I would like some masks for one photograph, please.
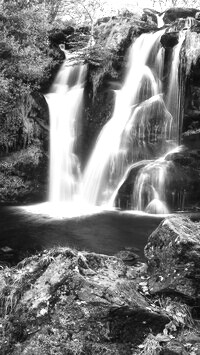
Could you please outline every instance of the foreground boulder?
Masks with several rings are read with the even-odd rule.
[[[39,355],[54,354],[112,354],[133,355],[133,350],[136,345],[142,342],[151,329],[152,335],[161,332],[169,321],[167,314],[149,303],[145,298],[142,293],[137,290],[140,286],[136,281],[138,269],[124,264],[122,260],[115,257],[99,255],[92,253],[82,253],[65,248],[60,248],[29,258],[22,262],[15,268],[0,270],[0,291],[1,307],[0,330],[1,334],[0,338],[1,354],[35,354]]]
[[[186,218],[177,216],[165,219],[151,235],[145,248],[145,255],[148,261],[148,268],[150,276],[148,283],[150,293],[153,294],[160,292],[165,293],[176,293],[192,301],[199,302],[200,300],[200,223],[195,223]]]

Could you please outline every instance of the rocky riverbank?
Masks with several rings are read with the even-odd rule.
[[[108,256],[85,252],[80,252],[67,248],[58,248],[46,250],[41,253],[26,259],[13,268],[1,267],[0,275],[1,315],[0,329],[1,335],[0,339],[1,354],[67,354],[71,355],[108,354],[122,354],[131,355],[138,354],[149,355],[160,354],[164,355],[199,354],[200,348],[200,329],[199,325],[200,311],[199,285],[200,241],[200,223],[195,223],[186,218],[182,218],[177,216],[165,219],[149,238],[148,243],[145,249],[146,263],[140,263],[135,255],[130,251],[119,253],[115,256]]]

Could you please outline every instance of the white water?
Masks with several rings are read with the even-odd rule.
[[[175,153],[180,152],[182,148],[178,146],[167,153],[162,157],[154,161],[149,163],[140,170],[135,181],[133,193],[133,205],[136,210],[140,210],[145,211],[149,213],[170,213],[166,203],[166,189],[167,183],[170,178],[170,172],[175,170],[173,162],[167,159],[168,155]]]
[[[163,63],[158,64],[158,57],[160,49],[159,39],[164,32],[159,30],[159,32],[141,35],[135,42],[132,47],[129,56],[128,69],[124,84],[121,90],[116,92],[116,101],[113,116],[101,131],[84,173],[82,187],[82,195],[85,200],[91,204],[96,205],[102,205],[108,203],[115,189],[124,175],[127,169],[133,162],[138,160],[138,155],[133,146],[137,144],[137,150],[141,150],[139,155],[148,156],[148,150],[145,146],[145,142],[146,136],[150,137],[151,129],[149,121],[144,115],[140,123],[138,122],[139,118],[138,112],[146,109],[140,105],[145,101],[146,102],[153,97],[159,102],[162,100],[159,95],[161,83],[160,77],[163,65]],[[157,66],[158,76],[150,69]],[[160,58],[162,56],[160,51]]]
[[[168,89],[166,99],[166,105],[168,110],[171,114],[173,117],[173,139],[177,140],[177,144],[178,142],[179,131],[180,115],[180,107],[181,101],[180,103],[181,96],[180,98],[179,81],[179,61],[180,53],[182,46],[183,42],[185,39],[185,32],[181,31],[179,35],[179,41],[177,45],[173,48],[172,59],[169,81]]]
[[[161,15],[156,14],[157,20],[157,24],[158,28],[162,28],[165,24],[163,20],[164,14],[164,13]]]
[[[178,132],[178,118],[180,107],[180,99],[178,87],[178,75],[179,55],[184,38],[180,37],[180,42],[174,49],[167,95],[163,95],[163,89],[162,85],[164,62],[164,50],[160,44],[160,38],[165,30],[141,35],[132,46],[130,51],[127,72],[124,83],[121,90],[116,91],[116,100],[113,115],[101,132],[83,174],[80,171],[80,166],[76,151],[76,142],[80,125],[79,119],[83,95],[83,87],[86,69],[84,66],[68,66],[64,64],[58,74],[50,92],[45,96],[49,106],[51,126],[50,192],[49,197],[51,204],[42,206],[52,215],[74,216],[90,213],[98,206],[114,206],[119,191],[132,169],[141,167],[136,177],[131,200],[131,206],[132,210],[145,211],[151,213],[170,213],[166,203],[166,196],[165,185],[169,170],[173,168],[171,163],[166,160],[166,153],[174,146]],[[173,106],[177,107],[174,113]]]
[[[50,179],[49,200],[54,203],[63,202],[72,202],[79,188],[80,170],[80,166],[78,158],[75,153],[76,141],[78,134],[79,123],[78,120],[81,108],[83,93],[83,86],[86,70],[85,66],[75,66],[67,67],[64,62],[49,93],[45,96],[49,107],[50,117]]]
[[[116,93],[116,101],[113,116],[101,131],[83,176],[82,195],[84,200],[93,205],[114,205],[119,190],[127,178],[131,169],[136,167],[138,160],[151,159],[139,171],[135,180],[131,202],[131,209],[146,211],[150,213],[169,213],[166,201],[166,183],[170,170],[173,170],[173,162],[165,160],[166,153],[175,148],[178,141],[180,105],[179,83],[178,79],[179,57],[185,34],[181,33],[179,43],[173,50],[171,67],[169,77],[167,95],[163,98],[162,80],[164,61],[164,50],[160,45],[160,38],[165,31],[160,31],[153,34],[145,34],[139,37],[132,46],[129,57],[128,69],[124,84],[121,90]]]

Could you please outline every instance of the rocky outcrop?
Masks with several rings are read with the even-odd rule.
[[[194,135],[184,136],[184,140],[187,144],[188,148],[183,147],[180,150],[169,152],[162,164],[161,165],[157,159],[157,163],[161,167],[166,168],[165,172],[167,177],[165,181],[166,204],[171,212],[181,210],[191,211],[192,210],[198,210],[200,206],[200,190],[199,186],[200,172],[200,156],[198,148],[199,142],[198,140],[199,134]],[[142,170],[147,165],[151,166],[152,161],[143,160],[143,161],[133,164],[128,171],[122,182],[115,199],[115,206],[124,209],[134,209],[135,207],[133,199],[133,193],[135,186],[137,176]],[[187,139],[191,141],[191,137],[193,137],[192,143],[188,143]],[[196,135],[196,141],[194,140]],[[158,150],[159,153],[162,150]]]
[[[196,27],[192,31],[187,33],[184,48],[182,55],[183,70],[185,73],[185,89],[184,112],[183,123],[182,132],[183,130],[182,140],[185,145],[191,148],[198,149],[200,148],[200,146],[196,138],[196,134],[200,128],[200,101],[199,97],[200,87],[200,53],[199,49],[200,41],[200,34],[198,33]]]
[[[184,217],[175,216],[170,218],[165,219],[151,235],[145,248],[145,257],[147,257],[149,278],[148,281],[149,292],[152,294],[160,293],[167,294],[173,294],[178,295],[196,304],[200,304],[200,251],[200,223],[191,222],[190,220]]]
[[[179,19],[182,18],[192,17],[195,18],[195,16],[198,12],[200,10],[196,9],[190,8],[172,7],[174,8],[170,8],[164,12],[163,20],[165,24],[170,24]]]
[[[0,270],[0,284],[1,306],[0,348],[2,354],[37,354],[44,355],[52,353],[61,354],[117,354],[132,355],[136,345],[141,343],[151,329],[152,335],[162,331],[169,320],[168,312],[162,312],[160,308],[150,304],[147,300],[137,280],[141,268],[126,266],[121,259],[114,257],[85,252],[81,253],[65,248],[61,248],[49,251],[45,251],[41,254],[25,260],[12,269]]]

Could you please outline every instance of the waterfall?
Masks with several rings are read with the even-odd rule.
[[[164,156],[148,164],[139,171],[134,184],[133,195],[133,202],[131,208],[139,210],[144,210],[149,213],[168,213],[169,211],[166,203],[167,197],[166,189],[167,181],[170,176],[170,172],[174,170],[173,162],[166,160],[167,155],[165,154]],[[179,84],[179,59],[180,53],[185,36],[185,32],[181,31],[179,37],[179,43],[173,48],[172,55],[171,65],[166,96],[165,95],[166,109],[166,113],[171,114],[170,131],[166,127],[166,132],[170,132],[169,136],[176,146],[177,145],[179,137],[180,111],[181,103]],[[179,151],[179,147],[171,150],[170,153]],[[161,127],[163,127],[163,123],[160,115],[160,121]]]
[[[180,98],[178,82],[179,55],[184,38],[184,34],[180,34],[180,40],[173,50],[168,82],[167,93],[164,92],[163,81],[165,50],[161,47],[160,39],[166,30],[161,30],[154,33],[142,34],[133,44],[130,49],[126,76],[121,90],[115,90],[115,104],[111,118],[105,125],[100,133],[90,157],[83,172],[80,171],[80,165],[76,148],[80,125],[79,119],[83,95],[83,87],[86,70],[86,66],[82,65],[67,66],[65,62],[59,72],[49,93],[45,96],[49,107],[50,117],[50,184],[49,199],[54,205],[61,202],[75,204],[76,209],[81,207],[86,210],[87,206],[115,206],[119,191],[133,168],[137,170],[128,207],[135,210],[141,210],[152,213],[168,213],[169,211],[166,201],[166,183],[168,175],[174,168],[173,164],[167,157],[168,152],[177,146],[178,125],[180,106]]]
[[[173,48],[171,66],[169,81],[166,99],[166,105],[168,110],[171,114],[173,117],[173,127],[174,125],[173,134],[173,139],[177,140],[178,143],[179,130],[180,116],[180,107],[181,101],[180,103],[181,96],[180,98],[179,81],[179,57],[183,42],[185,39],[185,32],[181,31],[179,35],[179,41],[177,45]]]
[[[129,54],[128,69],[122,89],[116,92],[116,98],[113,116],[103,128],[98,138],[94,149],[84,171],[82,183],[82,193],[84,200],[93,205],[115,205],[118,192],[128,176],[131,169],[141,166],[136,176],[129,208],[136,210],[141,210],[152,213],[168,213],[169,211],[166,201],[166,181],[170,172],[174,169],[173,163],[166,159],[168,151],[174,151],[178,141],[180,105],[179,80],[178,73],[180,52],[184,39],[184,32],[181,32],[179,42],[173,51],[168,83],[167,94],[163,93],[162,85],[164,61],[164,50],[160,44],[160,39],[165,30],[141,35],[133,44]]]
[[[160,43],[160,38],[165,31],[160,31],[155,33],[143,34],[137,39],[130,50],[128,68],[124,84],[121,90],[116,92],[116,100],[113,115],[109,121],[102,130],[97,140],[96,145],[83,174],[82,192],[84,199],[88,202],[94,205],[103,205],[109,201],[118,185],[129,167],[132,163],[142,159],[147,159],[151,157],[148,142],[151,144],[154,141],[165,141],[170,135],[170,130],[172,117],[166,109],[162,96],[162,74],[164,57],[162,51]]]
[[[164,13],[161,15],[156,14],[157,20],[157,24],[158,28],[162,28],[165,24],[163,20],[164,14]]]
[[[80,115],[81,106],[83,94],[83,85],[86,71],[86,67],[82,65],[68,66],[64,63],[59,71],[50,91],[45,97],[48,104],[50,115],[50,177],[49,198],[50,202],[56,203],[63,202],[72,202],[78,190],[80,175],[80,167],[79,160],[76,154],[76,147],[79,125],[78,119]]]

